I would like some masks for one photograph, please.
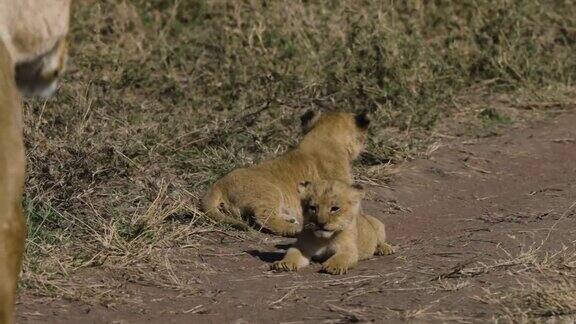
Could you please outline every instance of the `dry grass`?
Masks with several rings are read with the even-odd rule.
[[[574,104],[573,89],[576,73],[576,6],[560,1],[544,5],[537,1],[465,1],[461,2],[393,1],[177,1],[110,0],[75,2],[71,35],[71,68],[57,98],[46,102],[34,100],[26,102],[26,139],[29,164],[25,207],[28,215],[29,231],[24,276],[25,287],[61,296],[61,288],[70,274],[87,267],[129,272],[139,271],[169,285],[184,286],[163,257],[166,250],[178,246],[198,246],[198,238],[212,229],[195,206],[207,185],[230,170],[278,154],[297,141],[299,114],[310,108],[372,111],[375,120],[366,154],[357,165],[360,180],[379,185],[386,177],[388,165],[426,151],[443,125],[458,121],[488,127],[517,120],[498,109],[483,113],[494,99],[519,111],[563,109]]]
[[[548,317],[556,317],[561,320],[563,316],[576,315],[576,286],[571,280],[561,279],[559,280],[541,280],[529,282],[528,284],[523,284],[522,288],[505,293],[492,294],[491,301],[502,308],[502,317],[518,322],[535,321]]]
[[[576,251],[574,246],[566,247],[555,253],[538,252],[536,248],[527,253],[521,253],[515,260],[524,260],[516,263],[513,267],[506,270],[510,283],[496,287],[484,288],[484,292],[475,298],[484,303],[495,306],[499,314],[496,320],[510,322],[538,322],[548,317],[554,317],[558,320],[563,320],[563,316],[573,316],[576,312],[576,300],[574,280],[576,276]],[[506,260],[495,264],[506,264]],[[571,318],[566,318],[569,323]]]

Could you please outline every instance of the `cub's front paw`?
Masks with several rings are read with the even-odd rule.
[[[298,264],[294,262],[283,260],[282,260],[274,262],[271,266],[271,270],[284,271],[297,271],[299,268]]]
[[[392,246],[386,243],[382,243],[384,244],[379,244],[376,248],[375,255],[389,255],[394,253],[394,250]]]
[[[321,271],[324,272],[331,274],[338,275],[346,274],[348,272],[349,266],[345,263],[337,261],[331,260],[330,259],[328,260],[322,264],[322,268]]]

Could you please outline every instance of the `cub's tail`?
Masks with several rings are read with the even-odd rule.
[[[217,186],[213,186],[204,197],[202,201],[202,210],[206,213],[207,217],[220,224],[225,224],[230,226],[239,230],[248,230],[250,227],[245,222],[240,219],[239,213],[233,213],[230,203],[225,198],[223,192]],[[237,214],[237,218],[228,214]]]

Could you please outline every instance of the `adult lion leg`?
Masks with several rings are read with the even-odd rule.
[[[17,281],[21,266],[22,255],[24,250],[24,244],[25,230],[24,219],[22,214],[20,208],[9,208],[8,210],[4,210],[1,215],[0,226],[0,323],[12,323],[13,319],[13,311],[17,285]]]
[[[23,193],[25,164],[24,148],[22,134],[22,109],[7,51],[0,40],[0,323],[13,323],[13,310],[18,276],[20,271],[22,256],[24,248],[25,226],[21,208],[21,198]]]
[[[13,309],[18,275],[20,271],[22,256],[24,248],[25,228],[21,207],[21,200],[23,187],[25,162],[21,133],[18,129],[21,124],[13,125],[6,124],[7,115],[5,103],[0,98],[0,145],[0,323],[12,323]],[[20,113],[20,105],[10,107]]]
[[[66,58],[65,37],[68,31],[70,0],[0,0],[0,323],[12,323],[17,280],[20,270],[24,247],[25,227],[21,204],[24,184],[25,160],[23,138],[22,108],[17,87],[18,84],[21,90],[32,94],[49,95],[56,89],[56,82],[64,69]]]

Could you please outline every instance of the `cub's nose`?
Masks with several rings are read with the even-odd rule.
[[[316,221],[317,228],[323,230],[325,230],[326,222],[322,222],[318,221],[317,223]]]

